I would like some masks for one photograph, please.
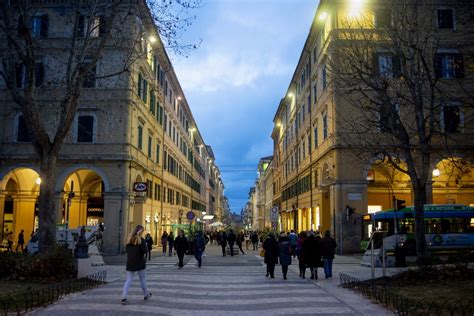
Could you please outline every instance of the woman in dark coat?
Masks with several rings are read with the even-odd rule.
[[[146,268],[146,256],[148,249],[145,241],[142,236],[144,229],[142,225],[137,225],[130,235],[127,240],[126,247],[127,260],[126,263],[126,271],[127,275],[123,290],[123,297],[121,301],[124,305],[128,303],[127,298],[129,289],[135,272],[139,275],[141,287],[144,295],[144,300],[147,300],[153,295],[147,291],[145,270]]]
[[[145,241],[147,245],[148,252],[147,253],[148,257],[148,261],[150,261],[151,257],[151,253],[154,241],[149,233],[147,233],[145,240]]]
[[[168,236],[167,241],[168,239],[168,246],[169,256],[172,256],[173,251],[174,239],[175,239],[172,230]]]
[[[266,264],[267,268],[266,277],[271,276],[269,277],[274,278],[274,274],[275,266],[278,262],[278,244],[275,238],[273,233],[270,233],[267,238],[264,242],[263,245],[263,249],[265,250],[264,261]]]
[[[316,233],[317,237],[312,231],[309,236],[303,243],[303,253],[307,267],[310,267],[311,275],[310,279],[318,280],[317,270],[320,265],[321,261],[321,257],[319,245],[319,239],[320,241],[319,233]]]
[[[178,232],[178,236],[175,238],[174,245],[179,261],[178,266],[179,264],[179,269],[180,269],[184,266],[183,261],[184,256],[188,247],[188,243],[187,239],[184,235],[184,231],[180,229]]]
[[[283,279],[287,279],[288,266],[291,265],[291,257],[292,255],[291,251],[292,247],[291,248],[290,240],[286,235],[285,233],[281,233],[278,242],[278,254],[280,262],[281,268],[282,266]]]
[[[227,237],[227,235],[225,231],[223,231],[220,235],[220,244],[222,248],[223,257],[224,256],[226,256]]]

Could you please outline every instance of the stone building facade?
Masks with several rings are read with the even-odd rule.
[[[211,147],[207,145],[201,135],[145,1],[130,2],[117,21],[106,49],[84,89],[73,125],[61,150],[55,187],[55,204],[58,224],[69,222],[69,228],[105,223],[104,251],[114,253],[122,251],[125,238],[135,225],[142,224],[156,241],[163,232],[190,227],[187,212],[196,213],[192,225],[206,212],[218,219],[223,217],[224,186]],[[40,183],[37,160],[28,136],[27,128],[20,109],[12,99],[4,83],[0,79],[0,127],[0,232],[3,239],[7,231],[13,231],[17,235],[22,228],[27,236],[38,227],[37,201]],[[42,35],[38,39],[42,45],[43,87],[38,90],[40,100],[45,100],[62,89],[53,83],[61,74],[68,53],[63,49],[74,33],[73,15],[69,1],[35,1],[35,16],[40,16],[48,22],[38,25]],[[43,111],[53,110],[55,101],[53,97]],[[8,53],[6,45],[0,43],[0,56]]]
[[[340,136],[349,131],[345,118],[358,115],[343,96],[347,87],[336,80],[337,74],[331,64],[334,54],[343,48],[345,39],[339,36],[345,27],[341,21],[354,15],[352,5],[365,3],[359,7],[369,25],[356,30],[373,33],[382,30],[381,22],[383,18],[388,19],[385,27],[391,27],[390,12],[386,10],[389,1],[330,1],[322,0],[319,4],[310,30],[289,86],[276,111],[272,136],[274,144],[273,163],[273,179],[275,190],[273,203],[279,207],[282,230],[318,230],[322,233],[327,230],[335,235],[339,252],[349,252],[358,251],[361,237],[361,214],[394,208],[396,199],[405,200],[406,205],[413,205],[414,198],[409,177],[388,164],[378,161],[378,157],[364,158],[359,157],[348,142],[342,140]],[[434,142],[432,159],[429,163],[433,172],[428,183],[432,188],[428,203],[474,205],[474,149],[472,123],[472,103],[460,97],[463,93],[461,86],[472,88],[474,76],[473,66],[474,58],[472,28],[472,15],[473,5],[467,2],[445,1],[431,1],[426,3],[424,12],[431,15],[441,49],[436,52],[437,72],[449,74],[441,78],[457,97],[455,107],[442,106],[439,115],[441,123],[448,124],[448,117],[452,117],[453,129],[449,132],[445,125],[444,132],[457,141],[451,145],[448,156],[439,142]],[[462,70],[462,76],[448,76],[454,69]],[[463,168],[454,168],[454,162],[459,162]],[[387,65],[380,57],[377,65]],[[449,61],[452,56],[454,66],[449,69]]]

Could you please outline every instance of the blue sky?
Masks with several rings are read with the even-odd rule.
[[[247,201],[249,189],[254,185],[257,175],[256,170],[259,159],[272,154],[272,140],[270,136],[273,125],[272,121],[281,98],[285,93],[290,81],[306,38],[319,0],[203,0],[202,7],[196,11],[197,18],[183,36],[184,42],[195,43],[202,39],[201,46],[187,57],[174,57],[173,62],[175,70],[200,131],[206,143],[212,146],[221,174],[232,211],[238,213]]]

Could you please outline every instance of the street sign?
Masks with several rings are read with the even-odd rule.
[[[187,212],[186,216],[189,221],[191,221],[195,218],[195,214],[191,211]]]
[[[275,206],[271,208],[271,212],[270,216],[271,222],[273,222],[274,223],[278,221],[278,207]]]
[[[133,188],[134,191],[137,192],[146,192],[147,190],[147,183],[143,182],[135,182]]]

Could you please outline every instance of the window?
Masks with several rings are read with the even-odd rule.
[[[19,115],[21,116],[18,116],[18,121],[17,138],[17,142],[30,142],[31,140],[30,136],[28,132],[27,126],[23,115]]]
[[[160,145],[157,141],[156,148],[156,163],[158,163],[159,165],[160,161]]]
[[[150,90],[150,112],[154,115],[155,115],[155,111],[156,101],[155,93],[154,92]]]
[[[460,53],[436,53],[436,72],[437,78],[464,78],[464,70],[463,55]]]
[[[395,78],[400,76],[401,67],[400,64],[400,60],[398,56],[393,56],[392,54],[382,53],[375,53],[376,61],[376,73],[380,76],[386,78]]]
[[[48,30],[49,22],[48,15],[42,15],[40,16],[34,16],[31,18],[31,22],[30,26],[31,30],[31,33],[34,38],[46,38],[48,35]],[[20,22],[20,26],[24,23]],[[23,28],[19,28],[20,30]]]
[[[161,125],[163,125],[163,108],[158,102],[157,105],[157,115],[158,123]]]
[[[143,127],[139,125],[138,128],[138,148],[142,150],[143,148]]]
[[[154,199],[160,201],[161,199],[161,188],[159,184],[155,183],[154,188]]]
[[[148,157],[151,158],[152,158],[152,147],[153,143],[152,140],[152,136],[148,136]]]
[[[313,87],[313,88],[314,101],[315,105],[318,99],[317,90],[317,83],[315,83]]]
[[[442,109],[441,118],[442,128],[445,133],[454,133],[461,132],[463,121],[462,116],[461,109],[460,105],[456,104],[445,104]]]
[[[438,9],[437,12],[437,20],[438,28],[441,29],[454,29],[454,11],[451,9]]]
[[[391,10],[389,9],[379,9],[374,12],[374,24],[375,28],[390,28],[392,23],[391,16]]]
[[[324,113],[323,116],[323,140],[327,139],[328,135],[328,128],[327,113]]]
[[[95,64],[94,67],[90,68],[90,60],[85,60],[84,65],[86,67],[87,71],[84,76],[83,83],[83,87],[86,88],[94,88],[96,85],[96,70],[97,66]]]
[[[309,94],[307,100],[307,110],[309,114],[311,110],[311,94]]]
[[[77,142],[89,142],[89,143],[93,142],[94,128],[94,117],[89,115],[78,116],[77,135]]]
[[[105,23],[105,16],[100,16],[92,17],[81,15],[79,18],[77,33],[78,37],[95,37],[104,36],[106,32]]]
[[[148,85],[147,80],[144,79],[142,74],[140,72],[138,75],[138,94],[141,99],[146,103],[147,101]]]
[[[314,128],[314,144],[315,148],[318,148],[318,128],[317,124]]]
[[[308,132],[307,137],[308,150],[308,154],[311,154],[311,132]]]
[[[316,64],[317,58],[317,48],[315,47],[313,51],[313,63]]]
[[[323,65],[322,68],[322,75],[321,77],[323,90],[326,90],[327,86],[327,69],[326,65]]]
[[[26,88],[25,87],[28,81],[27,78],[25,65],[21,63],[20,63],[16,65],[16,78],[17,88],[20,89]],[[35,87],[39,87],[44,84],[44,79],[45,73],[44,66],[42,62],[36,62],[35,64],[34,79],[35,83]]]

